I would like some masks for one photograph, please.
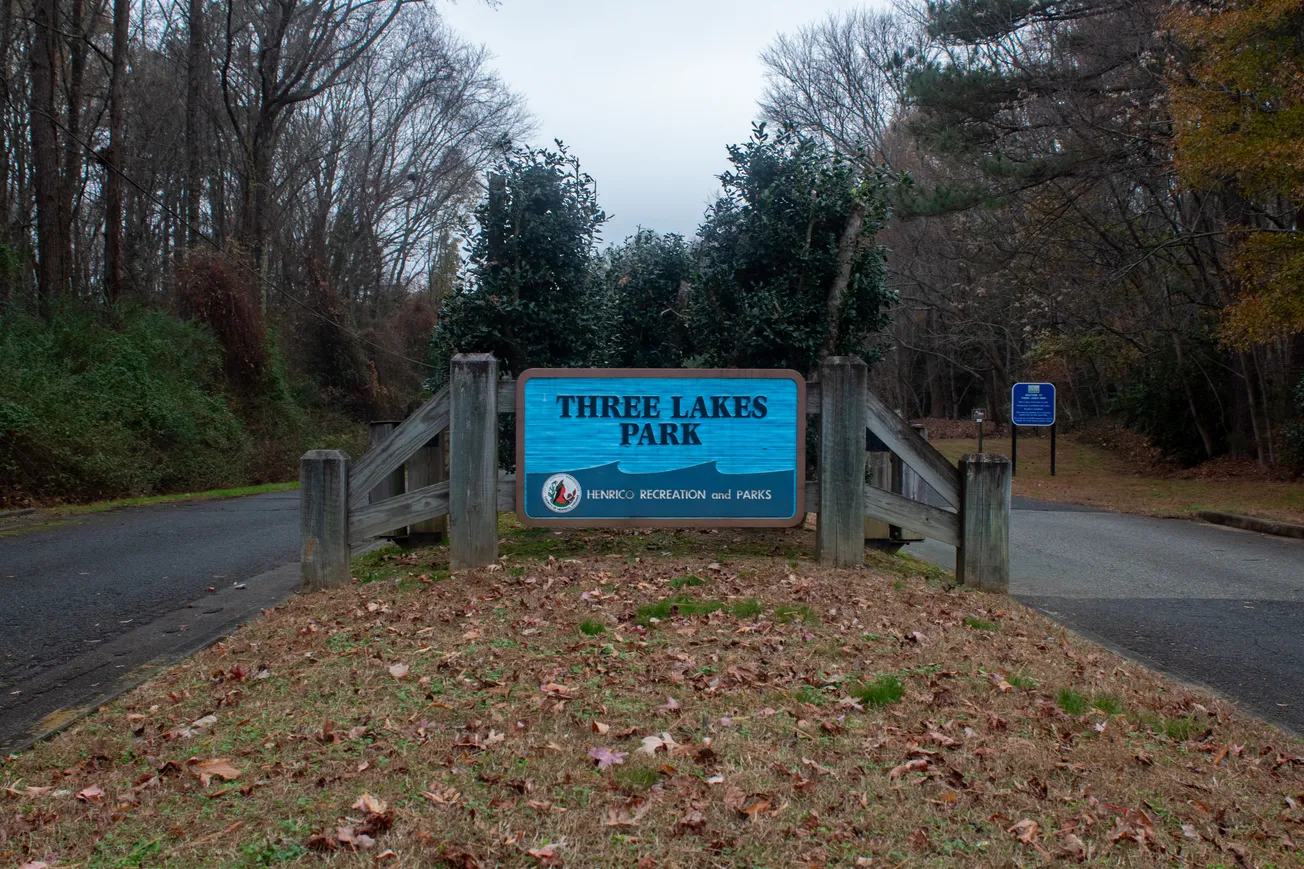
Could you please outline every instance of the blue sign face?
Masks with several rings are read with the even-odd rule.
[[[1017,383],[1012,386],[1011,397],[1011,420],[1014,425],[1025,426],[1050,426],[1056,422],[1056,410],[1055,387],[1049,383]]]
[[[528,525],[593,526],[607,525],[684,526],[791,526],[804,520],[805,381],[793,371],[613,369],[531,369],[517,379],[517,503],[522,521]]]

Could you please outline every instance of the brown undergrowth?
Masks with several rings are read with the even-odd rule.
[[[860,570],[831,570],[812,563],[810,532],[555,533],[507,530],[500,565],[450,576],[444,549],[372,554],[358,563],[354,588],[296,598],[56,738],[0,766],[0,863],[72,867],[326,866],[571,867],[1002,866],[1078,863],[1117,866],[1300,866],[1304,827],[1304,746],[1220,701],[1121,660],[1007,598],[967,591],[918,561],[874,554]]]

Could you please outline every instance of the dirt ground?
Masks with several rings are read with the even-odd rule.
[[[374,553],[359,560],[352,588],[298,597],[50,741],[0,764],[0,864],[37,867],[496,866],[1025,866],[1076,862],[1116,866],[1300,866],[1304,835],[1304,746],[1220,700],[1174,683],[1078,639],[1014,601],[955,587],[949,575],[905,557],[875,555],[859,570],[824,570],[811,561],[811,532],[560,533],[520,530],[506,523],[499,565],[450,576],[445,549]]]

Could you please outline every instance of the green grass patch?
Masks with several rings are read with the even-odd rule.
[[[783,624],[787,624],[798,619],[807,624],[814,624],[819,622],[819,617],[807,604],[780,604],[775,607],[774,614],[777,621]]]
[[[670,580],[669,585],[672,588],[678,590],[688,587],[694,587],[703,585],[707,582],[700,577],[695,575],[682,575],[674,578]]]
[[[1067,715],[1081,715],[1088,711],[1091,705],[1087,697],[1071,688],[1065,687],[1058,692],[1056,700],[1057,704]]]
[[[636,611],[636,623],[646,626],[652,623],[653,619],[664,621],[677,615],[687,617],[707,615],[723,608],[724,604],[717,600],[698,600],[685,595],[676,595],[651,604],[642,606]]]
[[[1030,690],[1036,688],[1039,683],[1037,680],[1021,672],[1010,673],[1006,678],[1010,685],[1018,689],[1025,690]]]
[[[729,610],[731,614],[738,618],[754,618],[763,612],[764,608],[758,600],[749,598],[730,605]]]
[[[996,623],[976,617],[965,617],[963,621],[965,625],[975,630],[986,631],[996,631],[1000,628]]]
[[[602,622],[592,619],[587,619],[580,623],[579,629],[582,633],[591,637],[601,635],[606,631],[606,627]]]
[[[819,689],[809,684],[803,684],[793,692],[793,698],[796,702],[819,706],[823,706],[829,704],[829,697]]]
[[[222,499],[295,490],[300,484],[296,481],[252,486],[208,490],[203,492],[181,493],[143,497],[117,499],[80,505],[63,505],[51,508],[48,512],[59,517],[99,512],[127,507],[148,506],[176,502]]]
[[[900,702],[904,695],[904,687],[899,677],[893,674],[884,674],[869,682],[863,682],[851,687],[851,695],[867,706],[874,707],[882,707]]]
[[[611,768],[612,778],[616,785],[629,791],[645,791],[656,785],[660,778],[660,772],[656,768],[634,765],[622,765]]]
[[[1113,695],[1109,694],[1098,694],[1092,697],[1091,702],[1092,708],[1109,715],[1114,715],[1119,713],[1123,710],[1123,705],[1120,699]]]
[[[1179,718],[1169,718],[1150,712],[1142,712],[1128,716],[1133,722],[1145,727],[1152,732],[1166,737],[1175,742],[1179,743],[1188,741],[1204,731],[1207,726],[1190,715]]]

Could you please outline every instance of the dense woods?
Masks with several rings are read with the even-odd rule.
[[[7,0],[0,5],[3,148],[0,153],[0,350],[11,363],[0,376],[0,475],[10,501],[28,491],[80,497],[291,477],[298,452],[341,437],[356,446],[357,420],[401,414],[421,390],[424,351],[439,302],[458,273],[461,223],[479,195],[481,174],[530,126],[522,102],[487,66],[488,52],[451,34],[432,5],[395,0],[276,2],[234,0],[157,4],[113,0]],[[230,424],[218,431],[198,416],[178,410],[177,426],[204,429],[214,443],[185,459],[194,446],[171,425],[138,416],[140,392],[178,398],[165,380],[181,375],[178,361],[136,366],[91,349],[102,332],[136,356],[154,353],[134,340],[168,335],[174,354],[187,356],[185,383],[215,400]],[[48,397],[50,383],[71,384],[90,376],[101,385],[55,415]],[[176,473],[159,476],[154,456],[176,455]],[[113,474],[89,473],[86,462],[119,469]]]
[[[1151,438],[1171,456],[1187,464],[1231,452],[1269,466],[1301,459],[1297,386],[1304,361],[1300,219],[1304,196],[1302,52],[1304,5],[1290,0],[1206,2],[1083,0],[950,0],[831,18],[776,41],[764,55],[769,77],[764,113],[874,164],[884,163],[913,177],[880,239],[891,251],[889,284],[901,299],[892,312],[891,350],[875,372],[876,385],[911,414],[953,417],[985,404],[999,420],[1011,381],[1042,377],[1061,384],[1064,414],[1075,421],[1114,415]]]
[[[778,38],[764,51],[765,91],[751,139],[720,150],[730,165],[694,239],[649,229],[600,250],[603,214],[593,181],[566,147],[531,148],[527,106],[491,69],[488,52],[447,29],[435,4],[390,0],[197,0],[168,4],[99,0],[1,0],[0,14],[0,484],[9,503],[31,496],[86,497],[288,477],[302,448],[355,441],[362,420],[401,415],[441,380],[452,352],[492,349],[513,372],[534,365],[785,365],[808,371],[829,353],[857,353],[873,361],[874,387],[910,416],[963,417],[979,405],[1001,420],[1011,382],[1032,378],[1058,382],[1066,421],[1120,420],[1187,465],[1229,454],[1283,469],[1304,462],[1304,70],[1304,3],[1299,0],[933,0],[829,17]]]

